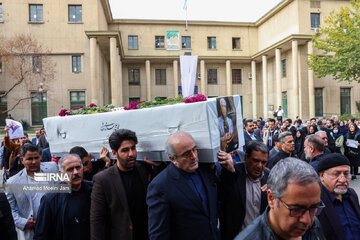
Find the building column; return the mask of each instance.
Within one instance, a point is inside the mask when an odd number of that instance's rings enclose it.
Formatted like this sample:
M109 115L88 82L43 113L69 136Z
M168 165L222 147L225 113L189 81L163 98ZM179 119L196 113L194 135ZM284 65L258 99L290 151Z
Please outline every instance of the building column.
M268 109L267 111L268 99L268 94L267 77L267 56L265 55L263 56L262 57L262 70L263 94L263 118L265 119L269 118L267 117Z
M110 41L110 71L111 93L111 101L112 105L118 107L123 105L122 100L122 87L121 62L118 53L118 49L116 46L116 38L111 36Z
M298 81L298 41L296 40L292 40L292 76L293 94L291 104L293 111L293 113L291 117L294 118L299 115L299 96L298 92L299 88Z
M177 98L178 96L178 62L177 60L173 60L173 69L174 85L174 97Z
M309 105L309 118L311 118L315 116L315 101L314 82L314 75L313 70L312 70L308 68L308 79ZM310 40L307 44L308 50L308 54L313 54L313 46L311 41Z
M230 60L226 60L226 93L228 96L232 95L232 90L231 73L231 64Z
M256 61L252 60L254 61L251 61L251 65L252 79L252 107L253 119L256 119L257 117L257 104L256 99L257 95L256 90Z
M281 92L282 87L281 86L281 50L278 48L276 48L275 51L275 56L276 74L276 104L274 108L274 110L278 109L278 107L282 105Z
M151 99L151 76L150 61L148 60L145 61L146 73L146 100L150 101Z
M201 90L201 94L208 96L207 95L207 87L205 75L205 62L206 61L202 60L200 62L200 72L201 78L200 82L201 88L200 86Z
M90 72L91 92L91 103L95 103L97 106L99 103L99 88L100 86L98 76L98 69L96 63L96 52L97 40L95 37L91 37L90 40Z

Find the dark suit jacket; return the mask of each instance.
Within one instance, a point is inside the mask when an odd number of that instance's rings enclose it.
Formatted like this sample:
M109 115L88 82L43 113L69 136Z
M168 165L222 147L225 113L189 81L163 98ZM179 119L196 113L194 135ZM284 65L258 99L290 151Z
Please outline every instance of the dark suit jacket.
M244 136L245 144L243 148L244 152L246 151L246 144L250 141L252 140L250 136L247 132L248 131L244 131ZM262 141L261 137L257 134L255 132L253 133L257 141Z
M33 145L37 145L37 138L32 138L32 143Z
M245 163L243 162L235 165L235 173L232 173L224 169L222 170L220 187L219 192L219 197L221 200L222 216L220 217L220 221L222 240L233 240L241 230L245 218L246 210L246 180ZM266 192L261 192L261 203L260 214L262 214L268 205ZM269 172L266 168L260 182L262 187L265 183L266 184Z
M116 164L100 172L93 177L94 184L91 196L91 208L90 215L91 237L92 240L104 239L119 240L132 240L132 231L133 227L132 225L126 193L126 192ZM144 185L145 190L152 177L151 167L149 167L144 163L136 162L136 166Z
M211 169L210 164L200 165L198 170L203 182L207 194L209 211L205 211L202 202L198 196L187 182L185 178L178 168L171 162L167 168L160 173L151 183L148 188L147 200L149 221L149 240L215 240L220 239L220 234L217 228L217 198L214 169Z
M45 136L46 135L41 135L39 138L38 149L39 147L39 152L42 152L42 150L49 147L49 144Z
M321 224L323 232L327 240L345 240L344 236L344 232L338 216L336 211L334 207L328 194L332 194L326 191L324 186L322 186L321 199L324 203L326 207L322 211L318 218ZM358 217L360 217L360 210L359 201L358 197L356 193L352 188L348 188L348 192L350 196L349 200L354 210ZM358 225L354 227L359 227Z

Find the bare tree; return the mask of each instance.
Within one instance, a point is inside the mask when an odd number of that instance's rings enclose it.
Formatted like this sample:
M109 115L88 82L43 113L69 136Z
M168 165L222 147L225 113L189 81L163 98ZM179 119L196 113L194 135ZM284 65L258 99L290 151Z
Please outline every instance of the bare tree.
M4 91L0 94L0 98L5 97L11 92L14 91L22 85L27 89L29 89L34 86L39 86L40 81L41 82L45 83L54 79L55 73L55 64L49 55L50 52L39 43L36 38L29 34L19 34L11 38L0 41L0 54L6 74L8 75L11 82L9 89L1 89ZM0 113L4 113L8 112L14 109L23 101L32 98L29 96L18 96L10 107L5 111Z

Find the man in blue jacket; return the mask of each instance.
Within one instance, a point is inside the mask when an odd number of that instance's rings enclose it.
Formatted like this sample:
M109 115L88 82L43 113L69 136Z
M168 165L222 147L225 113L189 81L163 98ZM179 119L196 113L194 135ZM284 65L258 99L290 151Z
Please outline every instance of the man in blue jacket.
M44 195L41 201L38 217L35 227L35 232L34 239L36 240L63 239L86 240L90 239L90 199L92 187L92 183L83 179L83 166L81 160L77 154L66 154L59 161L59 171L70 174L71 193L48 193Z

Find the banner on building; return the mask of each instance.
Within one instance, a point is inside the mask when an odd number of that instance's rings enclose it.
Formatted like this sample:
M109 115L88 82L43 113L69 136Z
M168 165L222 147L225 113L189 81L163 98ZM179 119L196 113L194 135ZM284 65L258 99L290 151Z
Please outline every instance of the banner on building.
M51 151L55 156L61 156L69 151L73 146L82 146L90 153L96 157L98 157L103 145L109 149L108 139L112 132L118 129L125 128L136 132L138 138L137 151L137 160L143 160L144 156L153 161L167 161L169 160L165 152L165 145L168 138L171 134L177 131L182 131L187 132L192 135L199 150L199 160L202 162L212 162L217 161L217 153L220 149L219 112L216 99L213 98L206 101L186 104L185 103L142 109L126 111L117 111L104 113L85 115L78 115L62 117L52 117L44 119L44 124L46 129ZM235 144L239 147L243 146L244 142L242 121L240 96L237 95L233 96L234 111L232 117L236 118L238 139L237 137Z
M166 49L169 50L180 50L180 32L178 31L167 31L166 34Z

